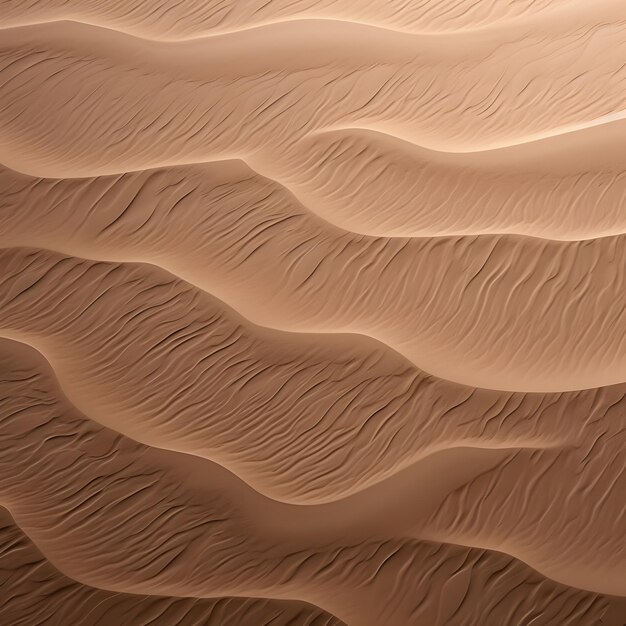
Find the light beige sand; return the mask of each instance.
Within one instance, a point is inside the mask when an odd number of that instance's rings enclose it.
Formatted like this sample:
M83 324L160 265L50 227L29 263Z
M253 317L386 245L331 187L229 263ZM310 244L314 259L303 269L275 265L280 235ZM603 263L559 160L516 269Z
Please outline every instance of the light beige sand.
M504 626L623 626L626 622L626 232L626 9L621 1L536 0L292 1L0 0L0 508L0 624L103 625Z

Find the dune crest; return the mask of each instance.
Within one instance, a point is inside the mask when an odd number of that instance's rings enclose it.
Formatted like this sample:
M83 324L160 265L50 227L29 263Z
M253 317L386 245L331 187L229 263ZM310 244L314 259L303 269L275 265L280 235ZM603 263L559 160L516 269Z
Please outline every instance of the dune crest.
M151 0L135 0L130 3L117 0L104 4L90 0L40 0L26 6L18 0L4 0L0 6L0 28L72 20L163 40L186 40L214 34L231 33L268 24L310 19L324 19L375 25L406 32L425 34L462 33L473 30L498 29L532 20L537 24L537 18L567 20L596 19L606 11L609 16L616 14L620 4L614 0L598 0L592 10L577 0L524 0L520 2L495 2L491 0L441 0L435 3L430 0L419 0L413 3L404 3L396 0L380 3L350 0L300 0L296 1L276 0L270 3L254 0L245 3L187 0L175 4Z
M522 617L528 611L541 611L539 623L559 618L565 625L604 619L617 626L623 599L571 589L543 577L513 558L493 552L411 539L417 523L432 529L428 518L445 513L442 490L432 488L432 480L416 492L415 506L406 508L406 499L392 489L382 498L367 498L360 502L310 507L286 506L265 499L216 466L196 458L146 447L94 423L74 409L61 394L51 370L37 353L20 343L0 341L0 366L3 397L8 397L0 421L3 468L13 466L13 472L1 472L0 501L9 508L20 526L56 568L85 585L111 591L204 598L217 595L245 595L302 600L318 605L349 623L376 624L386 618L402 622L413 620L448 620L452 624L491 619L494 624L510 615ZM485 463L478 456L457 467L456 483L474 485L517 458L505 452ZM449 578L456 572L463 582L460 590ZM363 515L363 507L379 510L377 515ZM395 588L401 602L393 602L388 594ZM485 597L480 588L486 584L495 590ZM43 446L31 433L41 433ZM514 604L503 601L513 593ZM521 586L533 591L521 593ZM430 501L423 497L430 490Z

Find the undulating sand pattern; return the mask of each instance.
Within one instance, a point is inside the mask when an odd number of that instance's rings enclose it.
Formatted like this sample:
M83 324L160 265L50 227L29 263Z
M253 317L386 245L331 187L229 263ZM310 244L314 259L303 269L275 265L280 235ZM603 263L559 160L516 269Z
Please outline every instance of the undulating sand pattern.
M625 626L626 607L626 3L617 0L0 0L0 626Z

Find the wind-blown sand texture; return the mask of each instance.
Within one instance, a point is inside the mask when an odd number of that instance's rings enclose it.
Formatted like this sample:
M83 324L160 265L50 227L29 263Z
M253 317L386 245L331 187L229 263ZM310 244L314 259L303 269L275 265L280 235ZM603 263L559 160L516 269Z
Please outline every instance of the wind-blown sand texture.
M27 626L624 626L626 621L626 5L620 0L0 0L0 624Z

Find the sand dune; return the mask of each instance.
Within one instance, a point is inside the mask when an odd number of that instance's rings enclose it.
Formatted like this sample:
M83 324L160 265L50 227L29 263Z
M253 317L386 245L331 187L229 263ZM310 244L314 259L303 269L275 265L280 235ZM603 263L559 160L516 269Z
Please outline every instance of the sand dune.
M232 162L196 168L178 168L78 181L31 180L3 172L7 191L0 218L3 229L0 245L40 246L103 259L147 261L162 266L223 300L253 322L287 331L362 333L381 341L430 374L474 386L517 391L564 391L625 382L626 294L622 269L626 260L626 237L618 236L582 242L562 242L507 236L459 237L406 239L365 238L335 229L302 207L284 190ZM55 283L61 291L48 291L50 311L65 294L61 283ZM24 203L34 208L27 215L18 210ZM67 220L75 220L74 233L67 233ZM28 323L21 313L15 314L20 324ZM4 252L4 259L14 258L15 253ZM564 323L571 332L562 334Z
M388 0L246 0L242 2L203 0L0 0L0 589L0 622L10 624L377 626L623 626L626 622L626 348L626 156L626 14L621 0Z
M339 626L341 622L320 610L301 602L258 599L233 598L207 599L146 596L109 592L77 583L57 570L15 524L6 510L0 510L0 557L2 565L0 576L4 597L0 610L0 619L7 624L35 624L58 623L59 618L78 626L109 624L139 625L159 623L174 623L183 626L197 626L201 624L208 626L256 626L302 624L309 626Z
M248 157L246 162L257 171L283 184L305 205L326 220L344 229L377 236L424 236L494 234L520 234L544 239L581 240L626 233L626 224L621 205L626 167L622 148L625 137L626 124L620 120L606 123L503 149L457 154L430 150L390 135L362 129L327 130L304 140L291 151L270 162ZM395 192L382 207L376 199L389 188Z
M554 129L583 127L609 114L625 110L624 81L626 70L620 59L626 26L619 22L562 32L545 41L546 34L516 40L474 37L447 48L435 40L393 35L367 26L316 23L276 25L197 42L167 44L144 41L111 30L69 23L51 24L6 30L0 45L0 79L5 87L0 118L0 156L7 167L40 176L79 176L110 173L185 162L240 156L261 151L269 161L312 131L337 126L368 126L441 151L484 150L551 134ZM614 50L600 65L596 59L606 49Z
M245 3L187 0L175 4L145 0L137 0L129 3L118 0L104 4L90 0L42 0L25 5L17 0L4 0L0 5L0 26L10 27L57 21L72 20L123 31L146 37L168 40L189 39L209 34L219 34L267 24L304 19L323 19L379 25L403 31L432 34L462 32L473 29L502 28L511 23L533 21L535 26L541 23L536 18L566 20L596 19L606 11L610 16L618 13L619 3L614 0L600 0L594 4L593 9L577 0L525 0L514 2L487 0L444 0L434 3L429 0L406 3L394 0L383 3L373 3L360 0L324 0L317 2L310 0L264 2L255 0Z
M13 470L3 473L0 498L11 510L18 523L57 568L83 583L112 591L204 597L208 595L263 595L279 598L297 596L316 603L350 622L376 624L385 615L405 622L411 610L413 619L436 619L450 623L499 623L508 616L536 614L539 623L591 623L601 618L617 625L623 600L568 589L541 577L520 563L497 553L401 538L402 515L359 516L359 506L349 506L353 521L336 512L337 504L314 507L287 507L261 498L215 466L199 460L143 446L100 427L77 413L60 394L50 369L30 348L6 341L0 346L3 392L9 400L3 408L1 427L3 462ZM373 594L400 591L410 580L425 581L399 595L404 600L399 605L372 603ZM405 531L428 514L428 499L421 498ZM473 598L483 583L494 589L491 595ZM479 485L468 473L471 461L457 480ZM434 489L430 500L434 506L444 493ZM378 503L369 497L362 502L371 508ZM514 593L514 604L502 601ZM521 585L530 592L519 593ZM469 614L462 610L466 600Z
M16 277L14 286L2 285L10 299L2 303L1 329L40 348L52 362L64 388L77 405L100 422L149 445L202 456L224 465L258 491L291 502L334 501L335 517L355 535L362 523L367 529L380 512L400 524L438 538L440 532L463 543L507 550L566 583L609 593L625 592L616 574L626 566L623 556L607 538L613 528L619 537L626 521L623 514L623 467L613 461L624 446L623 387L566 396L501 395L449 386L443 389L408 366L402 358L364 338L278 333L250 325L219 303L148 266L95 264L48 253L16 250L2 260L8 274ZM472 527L473 515L458 520L459 502L433 527L421 528L406 503L414 497L419 518L429 497L428 485L420 481L433 463L444 463L446 487L438 486L435 493L448 494L452 481L467 478L467 464L489 469L493 462L511 460L488 477L484 492L468 498L479 521ZM538 480L546 500L536 501L532 515L527 509L529 496ZM603 514L582 504L591 497L602 505ZM590 449L602 458L600 469L588 461ZM493 518L499 510L503 519L493 527L484 520ZM63 286L64 300L57 301L55 285ZM575 532L578 541L572 552L569 532ZM599 584L601 572L615 574ZM390 501L390 510L381 509L381 499ZM334 527L326 513L325 532ZM347 506L339 499L352 494ZM598 474L604 478L598 491Z

